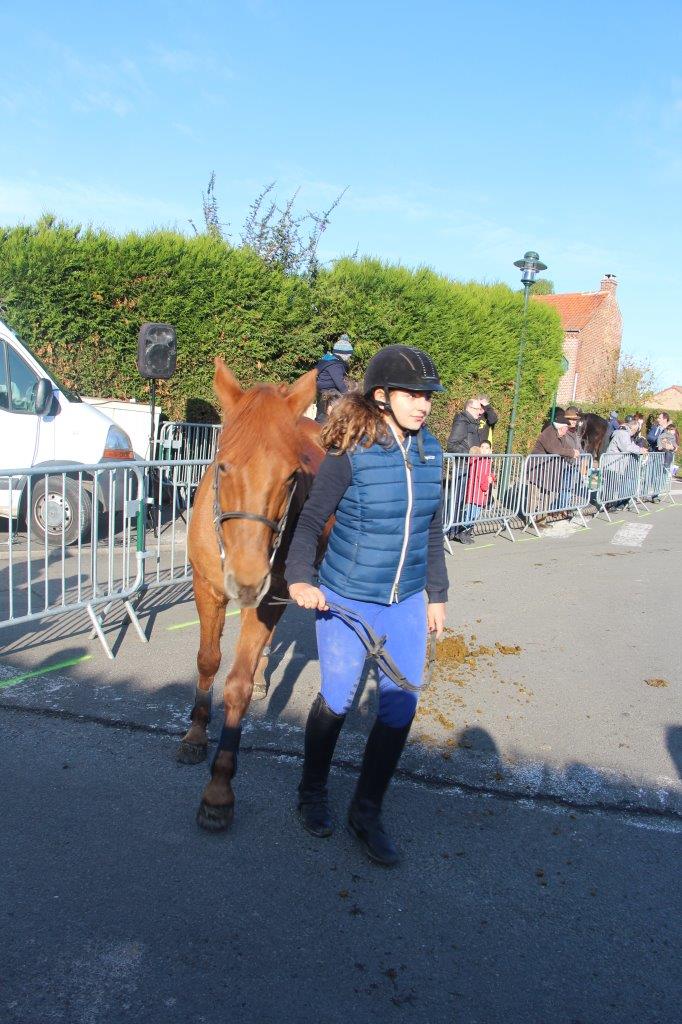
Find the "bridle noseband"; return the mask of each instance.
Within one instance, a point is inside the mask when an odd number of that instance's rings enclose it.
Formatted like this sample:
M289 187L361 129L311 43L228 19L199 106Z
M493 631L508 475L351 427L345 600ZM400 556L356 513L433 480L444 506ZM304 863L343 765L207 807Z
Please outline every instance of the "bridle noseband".
M296 477L292 480L283 514L278 522L260 514L247 511L223 511L220 504L219 482L220 472L224 469L217 460L214 464L214 502L213 506L214 518L214 524L221 561L225 565L226 553L221 528L223 522L233 519L245 519L262 523L268 527L274 534L274 540L269 559L269 566L272 568L276 554L281 543L291 505L296 488L297 481Z

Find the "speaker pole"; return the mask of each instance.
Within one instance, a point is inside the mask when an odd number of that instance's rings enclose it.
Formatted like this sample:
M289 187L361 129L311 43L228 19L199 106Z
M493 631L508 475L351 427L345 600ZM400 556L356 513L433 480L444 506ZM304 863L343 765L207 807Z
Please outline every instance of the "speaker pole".
M156 379L151 377L150 384L150 412L151 416L149 450L149 459L150 461L154 460L156 454L154 450L155 432L154 413L155 415L156 385Z

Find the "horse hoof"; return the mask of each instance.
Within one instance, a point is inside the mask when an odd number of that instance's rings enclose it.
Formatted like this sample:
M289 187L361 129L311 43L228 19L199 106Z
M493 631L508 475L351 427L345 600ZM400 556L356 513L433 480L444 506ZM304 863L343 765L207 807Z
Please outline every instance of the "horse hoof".
M252 694L252 700L261 700L266 698L268 690L266 685L263 681L262 683L254 682Z
M203 799L198 810L196 817L197 824L204 829L211 832L219 832L227 830L232 823L234 816L234 804L222 805L209 805Z
M178 763L188 765L194 765L203 762L207 757L208 743L196 743L183 740L179 746L176 757Z

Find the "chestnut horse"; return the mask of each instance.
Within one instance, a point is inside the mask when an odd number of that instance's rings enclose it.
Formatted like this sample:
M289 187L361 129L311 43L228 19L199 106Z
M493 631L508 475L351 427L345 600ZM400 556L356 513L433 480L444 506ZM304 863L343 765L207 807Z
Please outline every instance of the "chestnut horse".
M284 608L271 600L287 596L283 564L295 524L324 454L318 442L319 426L302 414L315 398L316 370L309 371L291 386L260 384L244 392L220 356L215 361L214 386L222 408L223 420L214 463L207 468L197 490L188 535L189 556L193 570L193 589L200 620L200 645L197 659L198 681L189 729L179 745L178 761L189 765L205 760L208 748L207 728L211 715L211 688L221 660L220 643L229 599L242 609L237 650L224 686L224 725L197 815L198 824L211 831L228 829L234 814L234 795L231 782L235 772L242 721L252 697L255 673L266 665L260 660Z

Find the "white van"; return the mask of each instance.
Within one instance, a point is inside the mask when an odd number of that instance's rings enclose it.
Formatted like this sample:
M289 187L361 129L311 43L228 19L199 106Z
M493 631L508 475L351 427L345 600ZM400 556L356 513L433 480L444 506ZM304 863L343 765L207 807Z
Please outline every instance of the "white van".
M92 494L92 484L86 484L80 499L80 522L77 479L63 478L61 474L37 480L31 490L31 508L26 508L28 491L25 478L8 479L7 471L32 467L49 469L51 465L70 464L76 472L81 466L135 458L131 442L126 432L98 409L82 401L79 395L58 383L53 375L7 325L0 321L0 517L24 518L35 535L61 544L63 531L67 544L87 535L91 529L94 503L96 511L108 509L108 486L99 486L97 495Z

